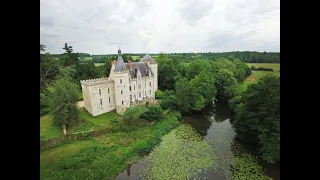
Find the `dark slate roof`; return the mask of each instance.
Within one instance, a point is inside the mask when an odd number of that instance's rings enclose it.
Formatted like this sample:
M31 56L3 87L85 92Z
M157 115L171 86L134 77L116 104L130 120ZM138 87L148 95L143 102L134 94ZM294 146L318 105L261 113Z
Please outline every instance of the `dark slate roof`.
M124 64L125 64L123 59L121 55L121 51L119 49L120 53L118 55L117 61L115 66L115 70L119 71L120 70L124 70L125 68Z
M157 64L155 60L148 54L147 54L139 61L142 62L146 62L147 59L150 59L150 64Z
M132 62L133 68L130 70L129 71L129 75L130 73L131 78L137 78L138 69L140 71L141 75L141 77L145 77L150 75L149 74L150 72L153 77L153 72L151 70L147 65L146 63L142 62ZM130 69L129 68L128 64L126 63L124 63L125 68Z

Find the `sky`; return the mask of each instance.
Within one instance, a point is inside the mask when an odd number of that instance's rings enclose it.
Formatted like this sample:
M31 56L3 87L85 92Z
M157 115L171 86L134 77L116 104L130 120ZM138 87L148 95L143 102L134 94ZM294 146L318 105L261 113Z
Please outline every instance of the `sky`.
M104 54L117 53L119 45L123 53L145 53L204 52L252 51L280 52L280 0L40 0L40 44L46 45L46 52L55 53L60 53L64 52L63 48L65 43L73 47L73 51L93 54Z

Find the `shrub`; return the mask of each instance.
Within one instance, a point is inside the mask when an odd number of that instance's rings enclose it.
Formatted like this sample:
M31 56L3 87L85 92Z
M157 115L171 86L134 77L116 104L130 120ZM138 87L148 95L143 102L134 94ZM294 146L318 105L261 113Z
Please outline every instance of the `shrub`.
M125 122L126 121L131 121L139 119L141 115L142 114L147 111L147 108L146 108L142 106L134 106L136 107L128 108L125 112L123 116Z
M155 93L155 98L158 99L162 99L164 95L164 92L160 90L157 90Z
M151 106L147 108L147 112L146 110L143 114L142 113L140 117L143 119L145 119L149 121L160 120L164 118L164 114L163 116L164 111L162 110L161 106Z

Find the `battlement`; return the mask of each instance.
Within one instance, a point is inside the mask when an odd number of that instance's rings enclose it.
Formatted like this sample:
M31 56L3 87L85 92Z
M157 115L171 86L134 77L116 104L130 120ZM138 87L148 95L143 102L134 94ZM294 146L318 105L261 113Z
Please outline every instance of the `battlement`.
M129 70L119 70L121 71L114 70L114 73L118 74L129 73Z
M114 83L113 79L112 81L109 77L105 78L98 78L94 79L82 80L80 82L81 84L90 86L91 85L96 85L110 83Z

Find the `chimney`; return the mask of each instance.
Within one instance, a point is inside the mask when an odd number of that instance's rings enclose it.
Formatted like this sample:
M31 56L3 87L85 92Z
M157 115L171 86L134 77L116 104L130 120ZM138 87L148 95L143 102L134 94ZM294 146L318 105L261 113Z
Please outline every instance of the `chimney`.
M132 69L133 65L131 60L129 58L128 63L130 70Z
M116 64L116 60L115 60L111 62L111 66L114 66Z

